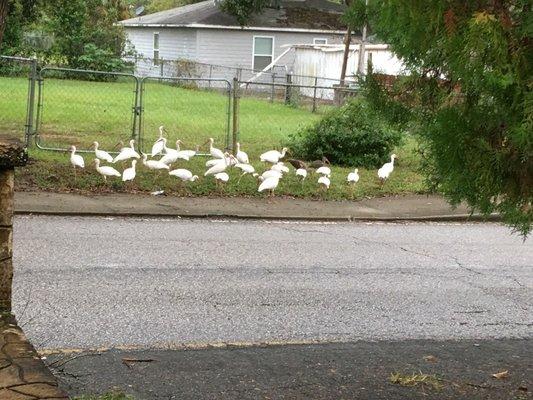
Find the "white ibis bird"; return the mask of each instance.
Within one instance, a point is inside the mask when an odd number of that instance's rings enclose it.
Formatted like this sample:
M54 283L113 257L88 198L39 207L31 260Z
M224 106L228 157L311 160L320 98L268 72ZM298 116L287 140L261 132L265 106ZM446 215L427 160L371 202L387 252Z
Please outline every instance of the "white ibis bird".
M325 166L322 166L317 169L316 168L316 173L325 176L330 177L331 175L331 170L330 168Z
M160 170L164 169L169 170L169 166L166 164L158 160L148 160L147 158L147 154L143 154L143 165L152 170Z
M209 168L219 163L224 163L227 161L224 159L211 159L207 161L206 160L205 166Z
M359 177L358 170L356 167L353 172L349 173L347 177L347 182L351 184L354 184L358 182L359 181Z
M210 138L205 144L209 143L209 151L212 157L215 158L220 159L224 159L225 157L225 153L221 150L217 148L213 147L214 139L212 138Z
M321 186L325 188L325 189L329 189L330 184L330 180L327 176L323 175L318 180L319 185L323 185Z
M389 178L390 174L393 172L394 168L394 160L398 157L394 154L392 154L391 157L391 161L387 163L386 163L379 169L377 173L379 178L380 179L382 184L383 184L385 180Z
M227 153L223 153L224 156L223 159L211 166L204 174L204 176L213 175L217 174L218 173L224 172L226 169L231 163L232 156Z
M266 190L269 190L271 195L273 195L274 191L277 187L279 183L279 176L273 176L266 178L261 177L259 178L263 180L258 189L258 192L262 192Z
M93 144L94 151L96 158L103 160L107 162L111 163L113 162L113 158L108 152L99 149L99 143L96 141L94 141Z
M122 176L122 182L131 181L135 178L136 174L136 165L137 161L135 158L133 161L132 159L131 167L128 168L123 171Z
M246 152L242 151L240 148L240 143L236 143L236 157L239 162L240 163L245 164L249 164L249 158Z
M154 143L151 150L151 156L153 157L163 152L164 149L166 145L166 140L163 136L163 132L165 132L164 126L160 126L159 129L159 136L157 140Z
M227 183L229 180L229 175L225 172L219 172L221 173L214 174L214 178L215 178L217 182Z
M175 163L178 159L182 159L188 161L190 157L180 150L179 144L182 142L178 139L176 142L176 149L172 149L165 146L165 154L159 161L165 164L169 165Z
M295 173L296 173L297 176L301 177L302 182L304 181L307 176L307 170L303 168L298 168L300 169L297 169Z
M180 152L189 157L189 159L197 155L199 151L200 145L196 145L196 150L180 150ZM181 140L180 143L182 143Z
M278 171L282 173L287 173L290 171L288 167L284 165L284 163L280 161L276 164L274 164L270 169Z
M271 150L264 153L260 155L260 160L264 162L267 162L273 164L277 164L280 160L280 159L284 158L288 150L288 149L284 147L281 152L280 152L276 150Z
M281 179L283 175L282 174L280 171L272 170L268 170L262 173L261 176L263 179L267 179L271 177L276 177L279 179Z
M76 172L76 168L82 168L82 170L85 166L84 160L82 156L78 154L76 154L76 148L73 144L70 148L71 155L70 156L70 162L73 167L74 167L74 171Z
M107 177L110 176L110 177L114 176L121 177L121 175L119 171L118 171L114 168L110 166L100 166L100 159L96 158L94 161L96 167L96 171L101 175L103 176L105 182L107 182Z
M200 178L196 175L193 175L191 171L186 169L177 169L169 171L169 174L178 178L182 181L188 181L193 182Z
M237 168L241 170L242 172L241 176L239 178L238 182L240 182L240 180L244 175L249 174L253 174L255 173L255 169L252 165L244 163L238 163L234 166Z
M132 138L129 143L130 147L122 147L118 155L113 159L113 163L119 162L120 161L124 161L133 158L139 159L140 155L135 151L134 144L135 142Z

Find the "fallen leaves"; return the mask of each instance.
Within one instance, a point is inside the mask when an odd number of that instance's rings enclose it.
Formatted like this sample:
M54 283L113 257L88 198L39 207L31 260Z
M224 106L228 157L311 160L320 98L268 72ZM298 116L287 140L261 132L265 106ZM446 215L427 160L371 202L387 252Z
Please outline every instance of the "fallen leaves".
M128 367L128 368L132 368L132 364L135 363L147 363L155 361L154 359L150 359L148 358L144 359L132 358L122 358L122 363Z
M424 356L423 358L426 362L435 363L436 363L438 359L436 359L438 358L432 355L426 355L428 356Z
M398 385L407 387L422 386L426 386L432 388L436 390L440 390L444 387L440 379L435 375L422 374L421 372L417 374L406 375L408 374L395 373L391 374L390 378L390 382Z
M492 374L492 377L496 379L504 379L508 377L509 375L508 370L504 370L506 371L497 372L499 373Z

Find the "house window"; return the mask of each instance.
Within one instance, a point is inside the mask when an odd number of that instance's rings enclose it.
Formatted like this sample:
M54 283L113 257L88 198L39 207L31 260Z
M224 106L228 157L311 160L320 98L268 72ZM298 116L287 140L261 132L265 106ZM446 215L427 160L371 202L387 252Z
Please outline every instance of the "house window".
M253 69L256 71L260 71L272 63L273 59L274 43L274 38L265 36L254 36L253 41Z
M159 50L159 33L157 32L156 31L153 35L153 57L154 63L155 65L159 64L160 57Z
M313 44L316 45L326 45L327 43L327 39L325 38L314 38L313 40Z

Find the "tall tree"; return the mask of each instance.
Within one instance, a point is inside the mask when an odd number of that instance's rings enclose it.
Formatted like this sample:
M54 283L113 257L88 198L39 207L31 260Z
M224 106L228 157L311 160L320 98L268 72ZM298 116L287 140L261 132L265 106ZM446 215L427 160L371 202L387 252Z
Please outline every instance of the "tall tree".
M9 0L0 0L0 46L2 43L3 37L5 29L7 25L7 17L9 9Z
M367 80L367 94L374 104L393 120L419 133L423 141L426 169L432 185L446 195L453 204L465 201L473 208L487 214L498 212L511 225L524 234L530 232L533 219L533 47L533 19L530 0L484 0L470 1L448 0L371 0L368 9L351 22L358 27L367 22L380 39L390 44L394 52L404 60L409 76L401 79L391 88L383 87L373 76ZM365 0L355 0L362 7Z

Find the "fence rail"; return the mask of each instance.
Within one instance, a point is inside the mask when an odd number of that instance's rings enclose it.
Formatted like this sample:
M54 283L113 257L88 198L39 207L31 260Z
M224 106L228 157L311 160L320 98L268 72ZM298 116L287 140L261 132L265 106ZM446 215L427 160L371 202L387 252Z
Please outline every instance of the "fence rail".
M221 66L203 65L201 70L181 67L174 70L163 70L164 74L148 74L96 71L42 66L34 59L0 56L0 130L25 138L27 146L34 144L40 149L52 151L66 151L71 144L76 144L80 151L89 151L93 142L97 141L108 149L116 145L118 141L125 142L131 138L135 139L141 151L149 152L148 144L155 139L160 125L164 125L171 137L178 137L188 145L193 145L211 136L229 150L233 149L237 140L247 141L260 140L261 132L283 140L289 133L287 126L299 128L317 119L313 115L319 115L342 103L345 91L350 95L354 91L337 87L332 79L291 75L285 71L266 73L254 81L251 76L243 76L243 69L229 80L214 72Z
M34 132L36 87L37 62L35 59L9 56L0 56L0 75L7 79L0 81L0 103L6 104L9 103L14 105L0 113L0 124L8 134L23 140L29 147L31 137ZM28 79L27 89L15 90L15 78L22 78Z

